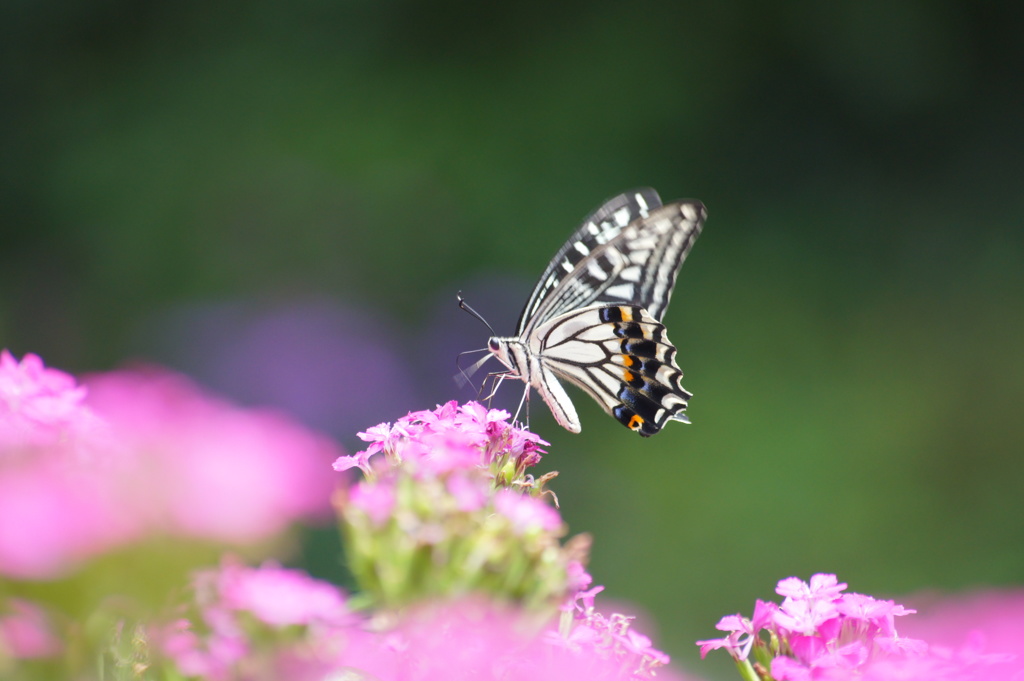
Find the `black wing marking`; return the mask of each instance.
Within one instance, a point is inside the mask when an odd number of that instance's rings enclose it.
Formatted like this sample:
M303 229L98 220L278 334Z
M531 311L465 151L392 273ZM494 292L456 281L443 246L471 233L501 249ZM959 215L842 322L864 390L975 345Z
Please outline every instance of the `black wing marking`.
M655 320L660 321L667 307L679 268L700 232L708 213L700 201L679 201L653 210L645 217L638 218L605 243L598 244L576 263L573 272L566 274L543 298L525 324L525 332L569 311L595 304L637 305L646 309Z
M540 357L542 366L554 374L580 387L622 424L646 437L658 433L669 420L689 422L684 412L692 395L680 385L683 374L675 361L676 349L666 336L665 327L639 306L595 305L560 316L536 331L541 342Z
M662 204L658 194L653 188L639 188L621 194L610 199L586 218L580 226L554 256L541 276L524 307L517 324L515 336L521 336L527 325L539 322L534 317L550 293L556 289L560 283L577 270L579 263L600 247L619 235L624 228L637 219L645 217ZM557 312L546 317L557 316Z

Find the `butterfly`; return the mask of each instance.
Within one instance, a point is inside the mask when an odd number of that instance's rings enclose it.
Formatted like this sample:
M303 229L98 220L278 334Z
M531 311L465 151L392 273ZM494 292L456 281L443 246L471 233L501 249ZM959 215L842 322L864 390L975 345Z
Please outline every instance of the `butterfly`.
M679 270L703 226L707 213L701 201L685 200L663 205L655 189L641 188L612 197L589 216L553 257L527 300L513 336L490 336L487 349L507 368L497 378L517 378L536 389L560 425L577 434L582 429L577 413L559 378L579 387L620 423L646 437L659 432L669 420L690 423L684 412L692 395L681 386L682 373L675 361L676 350L661 323Z

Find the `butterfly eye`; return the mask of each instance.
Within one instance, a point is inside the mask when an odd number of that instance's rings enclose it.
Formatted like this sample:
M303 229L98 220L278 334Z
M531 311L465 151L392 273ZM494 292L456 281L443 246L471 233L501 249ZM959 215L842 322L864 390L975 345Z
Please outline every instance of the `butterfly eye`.
M488 346L489 350L495 353L499 351L500 347L499 343L496 339L492 338L488 340Z

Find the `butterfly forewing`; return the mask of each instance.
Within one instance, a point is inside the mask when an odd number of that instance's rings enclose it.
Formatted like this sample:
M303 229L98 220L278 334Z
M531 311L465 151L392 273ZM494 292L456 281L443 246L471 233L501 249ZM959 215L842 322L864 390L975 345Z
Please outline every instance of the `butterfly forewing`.
M634 220L605 242L593 244L588 251L542 298L531 316L527 318L520 332L528 334L531 329L563 313L597 303L638 305L647 309L654 318L660 321L667 306L678 270L700 232L707 212L699 201L682 201L659 207ZM564 258L560 262L568 269L569 261Z
M629 228L638 230L636 238L630 245L629 254L631 265L639 268L639 277L632 301L645 308L655 320L661 321L667 308L677 274L700 232L707 214L702 202L684 201L665 206L653 213L644 221ZM645 254L640 242L646 246L647 240L654 241L653 249ZM625 280L628 268L618 275ZM609 302L602 295L601 302ZM628 239L629 235L624 234L622 239Z
M529 322L538 323L537 313L543 308L546 312L545 319L554 316L565 310L551 310L545 303L546 297L571 275L582 278L579 284L585 287L592 274L588 271L577 272L578 265L599 247L619 235L624 228L637 219L645 217L653 210L663 205L658 194L653 188L639 188L611 198L584 220L581 225L553 257L532 292L519 318L516 334L521 335Z

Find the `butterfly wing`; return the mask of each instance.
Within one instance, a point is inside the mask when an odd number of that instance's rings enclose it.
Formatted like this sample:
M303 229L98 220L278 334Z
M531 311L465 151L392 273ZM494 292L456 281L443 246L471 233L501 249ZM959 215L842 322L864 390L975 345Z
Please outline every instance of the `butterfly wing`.
M535 290L520 322L519 335L528 335L531 330L565 313L595 304L636 305L645 308L655 320L660 321L667 307L679 268L700 232L708 213L700 201L679 201L652 209L621 228L609 228L599 234L607 240L571 240L551 264ZM585 232L589 221L577 233ZM575 261L570 253L579 255Z
M625 227L639 218L646 217L650 211L663 205L658 194L653 188L639 188L621 194L610 199L586 218L580 226L553 257L533 290L520 316L515 335L520 336L531 321L538 322L537 313L544 306L546 319L563 312L552 309L545 302L549 295L570 275L576 273L580 263L599 247L618 236ZM576 276L590 277L584 269ZM594 286L600 285L601 281L594 281Z
M532 376L533 382L561 425L579 433L579 422L568 396L553 376L563 378L584 390L614 418L644 436L654 435L670 420L689 422L684 412L691 394L681 386L682 372L675 362L676 349L668 339L663 325L645 309L634 305L593 305L563 314L536 328L529 338L530 351L539 359L540 375Z

